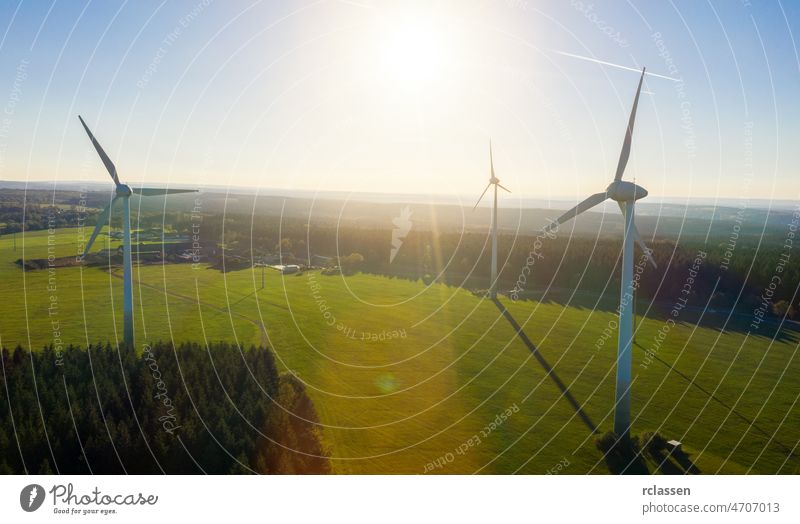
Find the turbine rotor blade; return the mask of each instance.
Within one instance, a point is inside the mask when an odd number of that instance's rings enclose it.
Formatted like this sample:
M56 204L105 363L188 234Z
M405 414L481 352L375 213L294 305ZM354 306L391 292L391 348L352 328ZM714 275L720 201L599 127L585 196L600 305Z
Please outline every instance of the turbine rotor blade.
M633 228L634 239L640 247L650 263L655 270L658 267L652 255L652 251L647 247L638 231L638 229L634 223Z
M606 192L605 192L592 195L568 211L563 214L543 229L544 232L548 232L557 226L574 217L592 208L606 200L608 196Z
M476 209L478 204L479 204L491 185L491 181L486 187L481 195L473 208L473 210Z
M88 243L87 243L82 257L85 257L88 253L94 242L99 233L103 227L108 221L112 206L118 197L114 197L109 205L104 208L98 217L95 228L92 234Z
M497 186L502 189L509 193L511 193L511 191L503 186L501 184L497 183Z
M490 161L491 179L495 179L495 173L493 165L493 158L492 149L491 138L489 141L490 157Z
M79 114L79 119L97 152L116 185L119 186L120 184L116 169L113 163L105 152L88 127L80 115Z
M132 188L133 193L143 196L154 196L172 194L185 193L198 192L198 190L182 189L149 188Z
M621 180L630 155L632 136L637 108L644 76L645 74L645 68L643 68L635 97L626 132L614 180L617 181Z
M654 269L657 269L657 265L652 255L651 250L647 247L642 238L634 221L632 232L635 241L643 252ZM625 213L624 206L622 202L617 202L623 215L623 217Z

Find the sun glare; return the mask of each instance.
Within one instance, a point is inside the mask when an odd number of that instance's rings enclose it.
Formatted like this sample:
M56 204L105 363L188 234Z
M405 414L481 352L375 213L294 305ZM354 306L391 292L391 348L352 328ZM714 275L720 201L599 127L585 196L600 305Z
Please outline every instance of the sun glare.
M430 87L442 78L442 72L446 66L447 52L443 29L435 25L431 20L406 20L393 27L387 28L380 58L380 65L385 81L395 87L411 91L416 91Z

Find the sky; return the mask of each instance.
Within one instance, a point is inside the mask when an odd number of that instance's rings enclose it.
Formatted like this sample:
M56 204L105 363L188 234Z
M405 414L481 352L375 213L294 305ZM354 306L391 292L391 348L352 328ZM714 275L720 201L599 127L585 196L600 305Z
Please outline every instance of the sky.
M513 193L502 198L579 199L604 189L613 177L639 74L635 71L597 63L586 58L656 73L645 78L626 177L647 188L652 197L792 200L800 197L800 62L794 38L800 38L800 4L793 2L671 0L666 2L493 0L427 1L330 0L285 2L200 0L178 1L62 1L4 0L0 12L0 181L109 181L76 116L81 114L116 164L122 180L132 184L185 185L206 184L292 190L405 193L477 197L488 179L490 138L496 174Z

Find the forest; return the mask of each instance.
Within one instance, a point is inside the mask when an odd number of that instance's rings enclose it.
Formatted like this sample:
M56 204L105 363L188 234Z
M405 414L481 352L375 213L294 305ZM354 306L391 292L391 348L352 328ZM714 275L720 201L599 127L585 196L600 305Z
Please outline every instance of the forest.
M108 194L97 192L82 193L74 191L52 191L11 189L3 188L0 203L0 233L6 234L60 227L75 227L86 219L88 223L94 224L96 214L95 209L101 209L108 204L109 198Z
M36 352L3 349L0 394L0 449L7 450L0 459L0 474L251 474L323 474L331 471L328 455L322 443L317 413L301 382L292 376L279 374L272 351L262 348L241 349L222 342L206 347L188 343L178 346L157 342L138 355L125 348L97 345L84 348L71 347L59 353L50 347Z

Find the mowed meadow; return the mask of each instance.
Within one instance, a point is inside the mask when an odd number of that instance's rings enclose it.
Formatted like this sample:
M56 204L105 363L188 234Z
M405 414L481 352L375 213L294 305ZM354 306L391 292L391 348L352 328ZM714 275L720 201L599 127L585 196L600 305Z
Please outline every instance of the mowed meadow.
M576 307L564 303L500 300L501 306L459 288L362 274L326 276L317 271L284 276L267 269L262 290L260 268L223 273L200 265L176 264L134 266L134 302L138 352L147 341L226 341L244 346L266 344L273 350L283 371L301 378L317 408L334 470L340 473L608 473L594 440L612 427L616 331L607 339L616 317L612 307ZM796 331L764 326L755 337L706 313L700 325L679 321L654 345L669 313L649 310L646 318L638 317L632 400L635 434L651 430L681 442L700 473L798 473L800 458L795 454L800 430L798 339ZM36 350L58 338L66 346L121 339L122 288L119 268L76 267L23 271L14 260L44 258L49 254L46 230L17 235L15 252L11 236L0 237L0 338L4 347L24 346ZM74 256L78 249L79 231L65 228L54 236L56 256ZM538 359L500 309L504 308L538 349ZM181 388L179 377L164 377L170 388ZM108 237L101 235L95 249L108 247ZM655 350L655 359L646 358L647 350ZM696 321L699 313L681 319Z

